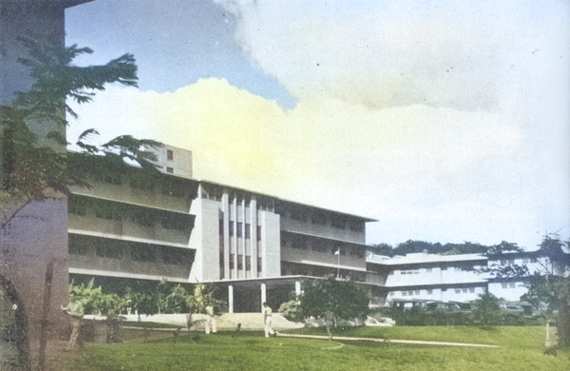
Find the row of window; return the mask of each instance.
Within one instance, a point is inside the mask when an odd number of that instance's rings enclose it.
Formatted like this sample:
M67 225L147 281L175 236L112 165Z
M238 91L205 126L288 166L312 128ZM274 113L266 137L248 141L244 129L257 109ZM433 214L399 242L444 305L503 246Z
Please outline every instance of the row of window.
M214 185L208 185L202 184L201 191L201 198L220 202L224 193L224 189ZM250 207L252 200L252 196L249 194L244 194L239 192L231 191L228 194L230 210L234 207L234 202L240 207L245 204L245 207ZM274 200L266 197L258 196L256 199L258 209L267 211L274 212L275 208Z
M178 197L187 197L188 193L186 185L181 182L177 182L171 179L172 180L167 181L163 179L159 182L152 178L143 176L137 174L131 175L127 175L107 172L105 173L98 173L94 176L96 181L115 185L123 185L126 177L128 180L128 185L132 188L139 190L148 191L153 193L157 191L164 195ZM174 169L168 166L167 171L169 173L173 173Z
M153 227L156 223L160 223L163 228L175 230L186 230L191 227L191 223L187 216L171 213L165 213L130 205L104 201L71 197L69 204L69 213L84 217L88 214L88 210L92 210L95 217L99 219L120 221L128 217L134 222L139 225L147 227Z
M444 266L440 267L441 272L442 271L450 270L459 271L472 272L478 269L480 267L475 266L451 267L447 266ZM388 274L392 275L399 272L400 275L404 275L417 274L421 273L422 269L407 269L405 270L400 270L392 271ZM433 268L429 267L428 268L424 268L426 273L429 273L433 271Z
M511 265L515 265L515 260L513 259L501 259L500 261L500 265L504 266ZM538 259L534 258L524 258L520 261L522 261L522 264L536 263Z
M422 290L405 290L400 292L401 296L419 296L422 294ZM475 293L475 289L474 287L471 287L467 288L458 288L454 289L455 294L468 293ZM425 289L425 294L429 295L433 295L433 289ZM396 292L390 292L389 296L394 296ZM442 289L442 291L446 291L446 289Z
M247 223L237 222L230 221L228 224L229 232L229 237L237 236L235 237L240 238L251 239L251 224ZM224 233L224 220L219 218L219 235L223 237ZM257 238L258 241L261 240L261 226L256 226Z
M333 255L348 256L363 259L365 255L364 249L357 248L353 248L341 247L338 243L331 247L330 243L320 240L313 240L311 244L311 250L316 252L323 253L329 253ZM289 248L303 250L309 250L309 243L307 239L301 238L291 238L281 237L281 246L284 248Z
M230 270L234 270L251 272L252 268L252 256L239 254L236 257L236 254L229 254L229 264ZM228 278L225 275L225 259L223 250L220 250L219 262L220 274L220 279ZM257 272L260 273L262 272L262 258L258 256L257 261Z
M419 274L420 272L420 270L419 269L416 269L412 270L401 270L400 273L402 275Z
M340 216L334 215L330 215L330 216L325 213L319 212L314 213L310 214L310 219L311 223L318 225L327 225L330 219L330 225L338 229L344 229L348 226L349 229L354 231L361 232L364 230L364 222L350 221ZM301 210L294 210L289 215L292 220L307 222L309 218L306 213Z
M192 258L192 251L180 248L164 246L155 246L147 244L116 240L101 239L88 236L83 236L69 235L69 254L87 256L93 255L97 257L113 259L125 259L130 253L130 260L151 263L162 262L166 264L181 265L186 265L190 263Z

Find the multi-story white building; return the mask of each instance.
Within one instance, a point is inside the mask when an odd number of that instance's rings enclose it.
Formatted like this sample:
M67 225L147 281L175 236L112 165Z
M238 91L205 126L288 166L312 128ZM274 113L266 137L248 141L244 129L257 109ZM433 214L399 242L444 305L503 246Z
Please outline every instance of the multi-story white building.
M388 293L387 302L396 299L413 299L443 301L460 301L464 302L474 300L481 294L485 292L487 285L487 280L474 271L487 265L487 258L478 254L449 255L445 256L432 254L416 253L392 258L380 258L376 255L369 254L367 261L371 270L381 272L386 276L384 287Z
M301 293L304 282L332 274L366 284L367 271L365 256L365 225L373 219L324 209L226 185L192 179L191 152L169 146L162 146L155 149L159 174L149 174L140 169L94 157L80 166L89 167L91 188L75 188L69 199L69 269L71 277L99 277L98 281L138 279L158 281L164 279L175 282L217 282L229 304L229 311L259 311L264 300L274 307L289 299L291 293ZM372 282L371 287L380 286Z
M527 292L527 280L519 277L497 277L492 274L483 272L487 268L497 268L517 265L526 266L531 274L535 272L544 273L544 268L551 264L547 258L539 256L537 252L524 252L510 253L490 257L480 254L443 255L420 253L409 254L405 256L388 257L369 253L367 257L368 270L378 273L378 277L386 278L382 283L385 289L385 301L381 296L377 304L384 305L395 301L404 300L451 302L469 302L475 300L482 294L488 291L497 297L506 301L519 301L521 296Z
M220 292L228 302L230 312L253 312L261 309L261 303L266 301L275 308L295 294L301 294L305 282L333 275L341 279L349 279L366 287L371 295L372 305L385 305L397 300L414 300L446 302L470 302L488 290L496 296L509 301L516 301L526 292L525 281L519 278L499 278L477 272L489 267L515 265L526 265L531 273L550 263L535 252L513 253L489 258L480 254L444 255L418 253L390 258L366 253L365 226L374 219L329 210L223 184L192 179L191 152L163 144L155 149L159 173L150 174L140 169L91 156L88 162L80 165L92 172L92 188L75 188L69 199L69 271L72 277L96 277L114 280L168 280L174 282L214 282L221 288Z

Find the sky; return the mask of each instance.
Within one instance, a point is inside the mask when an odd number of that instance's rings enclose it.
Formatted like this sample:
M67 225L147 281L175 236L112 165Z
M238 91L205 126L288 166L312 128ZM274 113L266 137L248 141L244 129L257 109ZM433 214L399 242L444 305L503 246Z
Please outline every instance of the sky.
M80 117L69 121L68 141L73 142L84 129L98 128L100 143L122 133L152 139L193 151L194 177L277 196L284 199L379 220L367 225L367 244L397 244L411 239L443 244L468 242L492 245L506 240L534 250L546 233L557 233L566 240L570 233L570 0L439 1L413 0L378 1L246 0L97 0L66 10L66 44L92 47L95 53L76 59L76 65L102 64L125 53L134 53L139 70L139 88L110 86L88 105L74 106Z

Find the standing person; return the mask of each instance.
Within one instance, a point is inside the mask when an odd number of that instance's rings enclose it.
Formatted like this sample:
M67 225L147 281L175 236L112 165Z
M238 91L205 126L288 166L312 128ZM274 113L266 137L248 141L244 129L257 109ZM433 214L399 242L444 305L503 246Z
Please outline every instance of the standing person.
M265 336L266 338L270 336L276 336L277 332L273 330L272 325L272 310L264 301L263 305L264 309L264 316L265 332Z
M209 335L210 332L215 333L217 332L216 322L215 318L214 309L212 305L208 305L205 309L207 318L206 317L205 329L205 333Z
M334 313L331 311L327 309L326 311L325 309L324 316L325 324L328 336L329 336L329 340L332 340L332 336L331 327L334 326Z
M66 307L61 306L61 310L63 310L70 318L72 329L69 342L67 349L69 351L73 349L78 343L82 344L80 337L80 333L82 324L82 319L84 315L84 307L82 303L80 298L74 295L70 295L70 300L68 306Z

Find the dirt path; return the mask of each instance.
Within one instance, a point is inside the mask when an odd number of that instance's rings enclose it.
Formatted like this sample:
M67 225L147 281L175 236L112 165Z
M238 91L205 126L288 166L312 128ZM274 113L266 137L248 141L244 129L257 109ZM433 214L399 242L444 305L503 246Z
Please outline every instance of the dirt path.
M483 344L464 343L444 342L409 340L383 339L375 338L351 337L344 337L334 336L332 340L341 341L365 341L387 343L403 344L422 345L444 346L461 347L493 348L500 348L500 346ZM283 333L279 333L278 336L283 337L302 338L315 339L328 340L329 336L309 335L287 334Z

